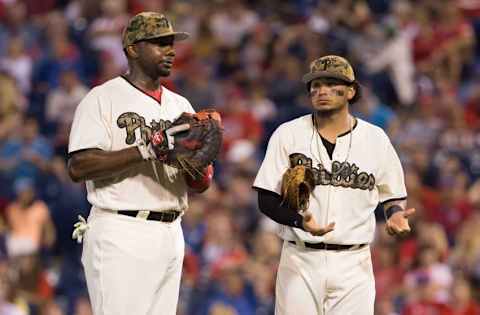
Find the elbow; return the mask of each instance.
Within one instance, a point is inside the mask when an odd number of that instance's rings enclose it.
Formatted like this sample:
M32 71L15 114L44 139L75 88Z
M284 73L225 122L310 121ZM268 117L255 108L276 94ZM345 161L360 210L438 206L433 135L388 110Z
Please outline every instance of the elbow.
M84 177L81 172L80 168L78 166L78 162L74 155L73 158L72 156L68 161L68 172L69 176L73 182L78 183L84 181Z

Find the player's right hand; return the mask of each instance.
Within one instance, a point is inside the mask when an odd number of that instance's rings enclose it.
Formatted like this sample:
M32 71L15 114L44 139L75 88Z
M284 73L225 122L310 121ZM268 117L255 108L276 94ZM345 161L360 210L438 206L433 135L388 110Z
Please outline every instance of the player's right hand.
M309 232L313 235L317 236L321 236L334 230L335 223L333 222L329 223L327 226L323 227L320 226L316 221L313 216L311 212L307 211L303 213L303 226L305 230L305 231Z

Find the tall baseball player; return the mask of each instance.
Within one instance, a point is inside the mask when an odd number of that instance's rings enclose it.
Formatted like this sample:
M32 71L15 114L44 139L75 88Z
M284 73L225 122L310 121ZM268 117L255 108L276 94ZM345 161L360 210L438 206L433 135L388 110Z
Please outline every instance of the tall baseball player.
M170 74L175 55L174 42L188 38L187 33L173 31L172 25L164 15L145 11L132 18L123 34L123 46L129 65L128 74L113 79L92 89L77 108L71 130L69 146L69 173L74 181L86 181L88 200L93 205L87 222L77 224L73 236L84 240L82 259L94 315L139 315L176 314L180 280L184 253L184 241L179 218L187 207L187 190L189 185L202 192L209 186L213 169L209 167L201 179L185 178L184 173L156 160L151 145L146 143L153 131L164 129L183 112L195 112L188 100L160 85L160 79Z
M384 207L389 233L400 235L410 232L408 218L416 209L406 209L406 191L403 172L399 159L387 136L382 129L352 116L349 111L349 104L354 103L360 96L360 90L351 66L346 59L333 55L321 57L311 63L309 72L302 78L309 92L313 108L313 113L282 124L274 132L269 142L265 157L254 183L254 187L258 192L259 209L279 224L279 235L284 241L277 277L276 290L276 314L372 315L374 311L375 287L369 245L374 236L375 226L374 210L380 202ZM282 177L286 170L296 165L305 165L313 170L314 178L314 188L311 193L307 210L302 214L282 203L281 190Z

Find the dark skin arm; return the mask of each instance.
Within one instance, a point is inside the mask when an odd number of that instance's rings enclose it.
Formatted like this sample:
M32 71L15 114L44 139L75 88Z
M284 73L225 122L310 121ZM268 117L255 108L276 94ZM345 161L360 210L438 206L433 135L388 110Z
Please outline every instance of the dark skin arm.
M136 147L132 147L116 151L105 151L98 149L88 149L83 151L79 151L72 154L68 161L68 170L70 178L75 182L82 182L88 180L95 180L113 177L122 173L130 168L145 161Z

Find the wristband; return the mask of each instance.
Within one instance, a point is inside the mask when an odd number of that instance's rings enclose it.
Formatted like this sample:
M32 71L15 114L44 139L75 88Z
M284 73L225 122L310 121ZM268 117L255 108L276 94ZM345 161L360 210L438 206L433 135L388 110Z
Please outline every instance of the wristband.
M301 214L296 213L296 217L295 218L292 222L293 227L295 227L304 230L303 221L303 216L299 215Z
M401 206L397 205L393 205L386 209L385 211L385 215L388 220L394 213L398 212L403 211L403 208Z

